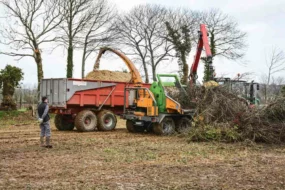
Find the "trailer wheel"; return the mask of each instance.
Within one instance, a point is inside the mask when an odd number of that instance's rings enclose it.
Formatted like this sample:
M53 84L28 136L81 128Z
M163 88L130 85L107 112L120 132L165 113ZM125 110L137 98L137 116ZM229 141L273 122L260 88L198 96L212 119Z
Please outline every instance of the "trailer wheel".
M74 128L74 122L70 122L71 119L72 121L72 116L70 115L65 115L57 114L55 117L54 123L55 123L56 128L60 131L72 131Z
M99 112L98 116L97 114L98 120L98 130L103 131L109 131L113 130L116 126L117 122L117 119L113 112L106 110L102 110L104 111Z
M176 126L176 130L177 132L183 134L181 133L185 133L187 132L191 129L192 123L191 119L186 117L184 117L180 118L178 121L177 119Z
M154 133L158 135L162 135L164 136L173 134L175 131L175 124L173 119L169 117L165 117L162 121L161 123L155 123L153 129Z
M87 110L83 110L76 116L75 121L75 125L78 131L83 132L87 132L94 131L96 129L97 123L97 118L95 114L91 111Z

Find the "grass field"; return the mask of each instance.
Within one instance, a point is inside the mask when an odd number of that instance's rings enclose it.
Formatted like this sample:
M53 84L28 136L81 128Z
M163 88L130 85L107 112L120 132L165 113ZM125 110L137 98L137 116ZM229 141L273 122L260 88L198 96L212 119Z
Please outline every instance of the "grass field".
M125 128L124 121L120 120L117 129L111 132L102 132L80 133L75 131L69 132L59 132L52 126L53 149L39 148L39 127L33 123L22 125L2 124L0 128L0 189L147 189L267 189L285 189L285 146L279 146L245 143L240 144L200 143L187 142L185 138L173 137L160 137L149 134L129 134Z

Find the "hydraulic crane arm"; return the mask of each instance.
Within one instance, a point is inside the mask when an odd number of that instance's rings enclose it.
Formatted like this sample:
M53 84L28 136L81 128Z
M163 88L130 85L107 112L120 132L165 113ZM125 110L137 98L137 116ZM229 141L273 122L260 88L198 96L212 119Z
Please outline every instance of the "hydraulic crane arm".
M122 53L118 51L108 47L101 47L95 63L94 66L93 70L95 71L95 70L99 69L100 61L100 60L102 56L106 51L110 51L118 55L125 63L129 69L131 73L132 77L132 83L142 83L142 79L140 75L140 74L131 60L126 56Z
M203 47L205 48L206 56L206 60L209 65L210 69L213 69L212 62L212 55L208 39L208 33L205 24L201 24L200 26L199 37L196 54L194 58L194 61L191 67L190 74L189 79L190 77L190 83L191 85L196 83L197 75L197 71L203 48ZM211 81L213 78L213 76L211 76Z

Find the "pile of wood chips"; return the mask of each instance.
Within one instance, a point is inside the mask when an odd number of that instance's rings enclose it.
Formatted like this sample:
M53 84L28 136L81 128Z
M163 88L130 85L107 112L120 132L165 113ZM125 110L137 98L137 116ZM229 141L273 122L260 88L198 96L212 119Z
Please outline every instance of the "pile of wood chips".
M85 78L85 79L92 80L108 81L125 82L130 82L131 78L131 73L120 72L116 71L102 70L97 70L89 73L87 75Z

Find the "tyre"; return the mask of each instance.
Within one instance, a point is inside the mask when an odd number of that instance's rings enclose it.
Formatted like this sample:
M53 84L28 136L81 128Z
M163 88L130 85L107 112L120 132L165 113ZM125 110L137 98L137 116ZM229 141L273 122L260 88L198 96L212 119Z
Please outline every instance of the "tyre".
M148 133L152 133L153 131L153 124L150 122L146 122L144 126L146 130Z
M133 121L129 120L126 121L126 126L127 130L131 133L134 133L135 131L135 129Z
M113 112L107 110L103 110L102 112L101 110L97 116L98 120L98 130L103 131L109 131L113 130L116 126L117 122L117 119Z
M176 122L176 131L181 134L184 133L186 133L191 129L192 123L191 119L186 117L183 117L179 119Z
M135 123L131 120L127 120L126 123L127 130L132 133L143 133L145 131L145 127L143 126L137 126L133 124Z
M78 131L83 132L87 132L94 131L96 129L97 123L97 118L95 114L91 111L87 110L83 110L76 116L75 121L75 125Z
M146 126L136 126L135 124L134 128L136 133L144 133L146 128L144 127Z
M155 134L160 135L167 136L165 135L170 135L174 133L175 133L175 124L173 119L169 117L165 117L162 121L161 123L155 123L153 127L153 130Z
M70 115L65 115L57 114L55 117L54 123L55 123L56 128L60 131L72 131L74 128L74 122L72 122L72 116Z

